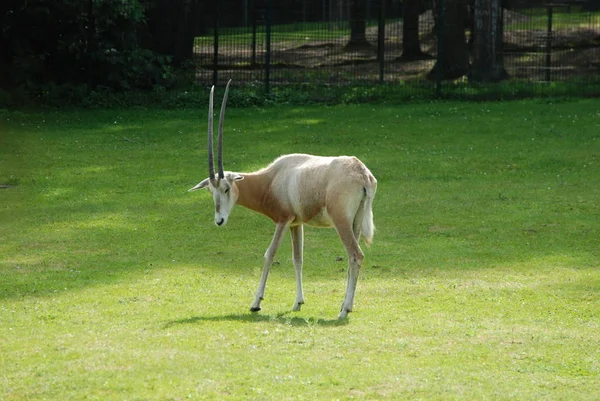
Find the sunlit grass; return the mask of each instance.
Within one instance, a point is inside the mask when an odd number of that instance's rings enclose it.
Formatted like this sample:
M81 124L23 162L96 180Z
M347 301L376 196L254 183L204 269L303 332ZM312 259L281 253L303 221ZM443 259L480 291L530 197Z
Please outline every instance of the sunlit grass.
M586 29L593 29L600 25L600 12L582 12L577 10L569 11L564 7L558 7L554 6L551 21L553 30ZM513 22L506 25L506 31L517 29L528 29L547 30L549 19L548 8L538 8L538 9L515 11L528 18L524 21Z
M600 109L595 99L570 101L527 101L496 103L410 103L406 104L228 109L224 149L226 169L244 171L260 168L282 153L352 154L362 158L380 181L374 209L377 231L359 280L355 309L348 320L335 320L343 296L346 274L345 252L334 230L307 228L305 244L305 306L301 312L291 313L295 287L289 239L283 243L270 277L261 313L247 312L258 284L263 254L273 233L273 222L242 208L235 209L227 226L214 226L212 199L207 193L186 191L206 176L204 110L125 110L0 113L0 184L11 184L0 193L0 399L9 400L145 399L150 400L207 399L596 399L599 385L600 278L598 246L600 235L600 138Z
M299 42L321 40L335 40L350 36L350 28L347 20L338 20L329 22L313 22L282 24L278 24L271 26L271 42L279 44L289 42ZM219 46L251 46L253 43L262 48L266 43L267 29L264 23L258 23L254 28L251 24L246 27L226 28L219 31L218 35ZM214 32L210 32L209 35L196 37L194 41L196 46L212 46L214 42ZM367 27L376 27L378 23L376 19L371 19L365 22ZM386 23L393 23L395 20L387 20Z

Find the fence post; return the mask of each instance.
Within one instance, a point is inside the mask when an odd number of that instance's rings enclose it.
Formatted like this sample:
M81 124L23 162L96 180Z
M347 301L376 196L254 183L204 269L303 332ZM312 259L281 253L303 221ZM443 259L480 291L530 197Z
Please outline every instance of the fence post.
M270 91L270 84L271 50L271 12L272 2L271 0L267 0L266 14L265 18L266 32L266 44L265 67L265 92L268 94Z
M215 8L214 31L214 42L213 47L214 51L213 56L213 85L217 86L218 76L218 62L219 40L219 16L220 18L219 11L219 1L217 0L215 3Z
M257 16L256 9L254 5L254 2L252 2L252 53L251 64L253 68L256 64L256 56L257 36Z
M551 77L551 68L552 62L551 58L552 48L552 35L553 5L549 3L547 7L548 13L547 31L546 52L546 69L545 80L550 83Z
M434 15L437 14L438 16L437 21L434 16L435 30L436 28L437 45L436 64L439 63L443 51L443 47L445 44L443 40L443 35L444 29L443 29L445 14L444 0L435 0L435 6L438 10L434 10ZM441 73L440 68L437 67L435 77L435 89L436 97L440 97L442 93L442 86Z
M378 18L378 47L377 47L379 66L379 82L382 83L384 82L384 72L385 50L385 0L380 0Z
M87 93L90 93L94 85L92 73L92 54L94 53L96 46L95 32L96 28L94 12L94 4L93 0L89 0L87 6L87 27L85 35L86 35L86 56L87 60L86 71Z

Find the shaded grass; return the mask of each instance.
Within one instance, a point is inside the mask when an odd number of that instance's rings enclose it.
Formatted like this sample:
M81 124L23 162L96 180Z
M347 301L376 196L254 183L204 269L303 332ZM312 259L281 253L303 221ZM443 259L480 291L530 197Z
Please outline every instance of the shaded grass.
M375 206L376 235L360 278L355 311L345 322L334 320L344 291L345 263L335 259L345 254L333 230L306 229L305 284L307 303L301 313L291 313L294 286L289 243L284 242L270 278L261 314L247 313L260 273L262 255L272 235L273 223L241 208L235 210L227 227L217 228L212 223L212 202L208 194L185 192L205 176L204 112L148 110L2 113L0 125L0 182L12 185L0 191L0 392L2 399L395 399L595 399L599 382L600 274L598 267L600 120L596 100L465 103L447 102L383 106L290 107L228 110L225 145L226 169L246 171L263 166L279 154L301 151L322 154L357 154L380 180Z

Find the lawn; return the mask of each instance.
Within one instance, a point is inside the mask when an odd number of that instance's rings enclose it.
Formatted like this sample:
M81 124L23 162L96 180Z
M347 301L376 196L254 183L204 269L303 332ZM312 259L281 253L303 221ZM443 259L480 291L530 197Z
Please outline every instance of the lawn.
M316 22L281 24L276 24L271 26L272 41L280 44L302 42L310 40L316 40L349 39L350 31L347 21L336 21L329 22ZM253 27L227 28L219 31L219 45L232 46L251 46L255 39L261 48L267 40L266 25L259 22L255 28L255 32L253 34ZM204 36L199 36L195 38L195 46L212 46L214 42L214 31ZM366 26L370 28L377 28L377 20L366 21ZM388 23L394 20L387 20Z
M234 210L226 227L215 227L210 193L186 191L206 176L205 109L155 109L0 112L0 400L182 400L186 399L279 400L347 399L506 400L597 400L600 383L600 101L589 100L533 100L498 103L463 103L453 102L257 108L228 108L225 130L224 159L227 170L250 171L285 153L354 154L363 160L380 182L374 208L377 233L366 253L353 311L346 320L336 320L345 289L346 259L335 230L305 229L305 304L301 312L291 312L295 288L289 235L276 258L260 313L249 313L274 225L265 218L240 207Z
M596 29L600 24L600 12L582 11L577 7L567 7L557 4L552 7L552 26L553 30L586 29ZM508 31L515 28L522 29L524 24L528 29L547 30L548 26L548 7L540 8L517 10L516 12L526 17L525 21L507 24L506 29Z

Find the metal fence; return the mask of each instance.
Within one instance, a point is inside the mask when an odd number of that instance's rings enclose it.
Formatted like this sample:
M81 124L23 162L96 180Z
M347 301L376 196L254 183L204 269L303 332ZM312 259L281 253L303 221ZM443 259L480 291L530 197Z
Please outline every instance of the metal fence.
M418 38L422 56L409 58L403 57L403 4L396 0L367 0L363 12L366 45L353 48L347 46L350 40L352 15L351 0L298 0L294 1L256 0L215 1L213 8L204 18L212 25L206 35L195 38L194 55L197 67L197 80L204 84L216 84L231 77L238 83L252 83L264 85L267 90L272 86L302 83L337 85L369 85L377 83L395 83L410 86L440 87L442 82L429 75L444 44L444 38L436 34L436 20L430 0L418 1ZM503 35L503 58L508 82L544 85L562 83L575 83L600 88L600 1L570 1L562 3L544 3L530 0L512 2L502 7ZM443 82L461 83L468 87L468 74L457 79ZM468 42L472 34L465 19L465 37Z

